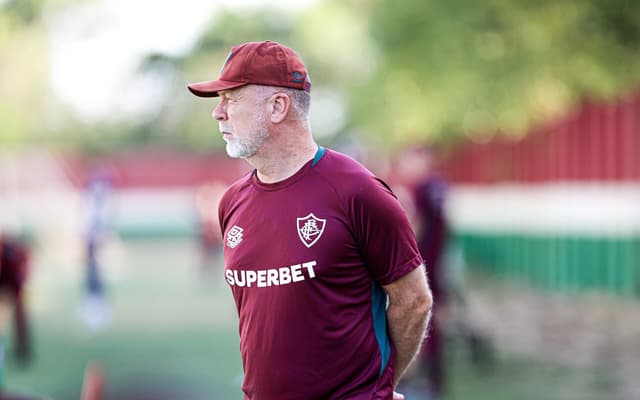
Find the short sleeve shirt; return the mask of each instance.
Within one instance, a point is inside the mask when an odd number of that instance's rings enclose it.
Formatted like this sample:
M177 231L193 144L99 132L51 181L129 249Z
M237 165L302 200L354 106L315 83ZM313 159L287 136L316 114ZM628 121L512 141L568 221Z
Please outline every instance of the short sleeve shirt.
M245 375L242 389L247 399L265 400L276 399L390 399L393 391L394 349L388 335L386 321L386 296L381 287L391 283L415 269L422 263L408 219L389 187L357 162L338 152L327 150L319 153L290 178L274 184L263 184L253 172L230 187L220 203L219 216L224 240L225 278L232 290L239 316L240 347Z

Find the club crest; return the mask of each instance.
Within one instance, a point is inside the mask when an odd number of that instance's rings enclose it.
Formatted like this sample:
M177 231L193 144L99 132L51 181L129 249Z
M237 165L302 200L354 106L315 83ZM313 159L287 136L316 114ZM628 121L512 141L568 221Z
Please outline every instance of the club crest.
M306 216L302 218L297 218L297 228L298 234L303 244L308 248L309 248L317 242L321 236L324 230L326 223L326 219L317 218L312 212Z

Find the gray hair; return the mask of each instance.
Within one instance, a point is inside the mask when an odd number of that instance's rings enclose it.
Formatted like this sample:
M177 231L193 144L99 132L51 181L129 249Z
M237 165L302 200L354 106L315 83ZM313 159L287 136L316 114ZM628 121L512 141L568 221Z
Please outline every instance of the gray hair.
M309 118L310 102L310 93L306 91L297 89L287 88L281 88L281 90L288 95L291 101L292 108L292 112L290 118L296 120L306 120Z
M308 120L311 100L310 97L310 93L306 91L297 89L273 86L261 86L265 89L268 89L270 93L269 96L279 92L287 95L291 101L291 106L290 113L288 118L292 120Z

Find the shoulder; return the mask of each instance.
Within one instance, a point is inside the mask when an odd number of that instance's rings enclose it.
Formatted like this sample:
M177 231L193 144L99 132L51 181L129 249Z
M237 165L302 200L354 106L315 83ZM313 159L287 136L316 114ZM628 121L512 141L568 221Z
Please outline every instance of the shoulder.
M318 170L328 174L355 175L373 175L369 170L356 160L345 154L332 149L326 149L325 155L320 160L316 168Z
M340 193L349 197L359 197L366 194L371 190L380 190L391 193L391 190L386 183L376 176L359 162L348 156L337 151L327 149L325 156L320 161L315 169L316 173L323 177L327 183Z
M396 196L388 185L357 161L341 153L328 150L326 156L316 165L318 174L322 176L326 184L332 187L335 196L346 215L354 221L362 221L367 218L385 214L396 216L395 210L400 207Z
M219 207L221 210L225 208L231 204L238 196L238 194L242 192L247 189L250 185L251 177L254 171L251 171L240 178L233 183L227 188L220 201Z

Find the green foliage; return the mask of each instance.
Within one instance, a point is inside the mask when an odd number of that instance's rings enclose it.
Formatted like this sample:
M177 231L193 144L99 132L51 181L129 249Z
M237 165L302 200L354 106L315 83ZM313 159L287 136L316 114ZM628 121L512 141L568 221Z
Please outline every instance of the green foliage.
M234 45L245 42L252 41L269 40L286 42L290 38L292 26L291 16L268 8L243 12L224 11L217 15L204 33L197 48L193 52L222 52L226 55L229 49Z
M36 22L25 25L16 20L16 16L0 12L0 54L8 55L0 58L0 143L9 144L16 144L23 141L31 134L43 127L43 105L47 91L46 88L47 64L41 60L46 58L46 51L42 26Z
M12 20L19 24L27 25L36 21L37 21L41 14L45 0L10 0L3 4L0 8L1 11L9 15Z
M444 0L323 0L302 11L289 12L269 7L239 11L218 11L190 53L180 57L152 53L141 63L138 74L154 74L169 88L165 98L158 98L155 114L98 127L86 123L52 99L49 87L47 31L41 15L88 0L10 0L0 3L0 53L9 56L0 58L0 144L40 141L75 145L89 150L158 144L208 150L223 146L214 123L208 116L216 100L196 99L185 90L186 83L216 78L230 47L241 42L271 39L295 48L308 65L316 97L330 92L348 100L347 123L339 137L355 132L388 149L412 141L448 142L465 136L484 142L499 132L517 137L527 132L531 125L561 114L584 96L611 97L636 88L640 82L640 2L632 0L535 1L531 0ZM324 116L316 106L311 114ZM47 119L55 114L54 124Z
M329 1L321 2L293 17L275 16L265 11L254 13L226 13L217 19L187 62L190 71L200 71L207 78L218 73L208 65L220 66L231 45L251 40L274 39L294 47L303 57L309 68L315 89L322 88L347 94L349 98L348 129L363 132L371 142L386 146L395 146L414 141L442 142L466 135L477 141L488 141L496 132L518 136L524 134L531 125L563 113L583 96L615 96L637 85L640 80L640 8L637 2L622 0L607 3L596 1L570 2L493 0L482 2L460 0L446 1L389 0L367 1ZM207 64L207 73L200 68Z
M375 76L353 91L353 124L364 126L387 141L436 140L465 133L472 137L483 132L498 130L520 135L531 124L565 111L577 99L586 95L613 96L638 84L640 76L640 3L624 0L606 2L596 1L517 1L493 0L478 2L461 0L439 1L398 0L393 1L378 0L375 4L370 22L372 34L379 47L381 56Z

